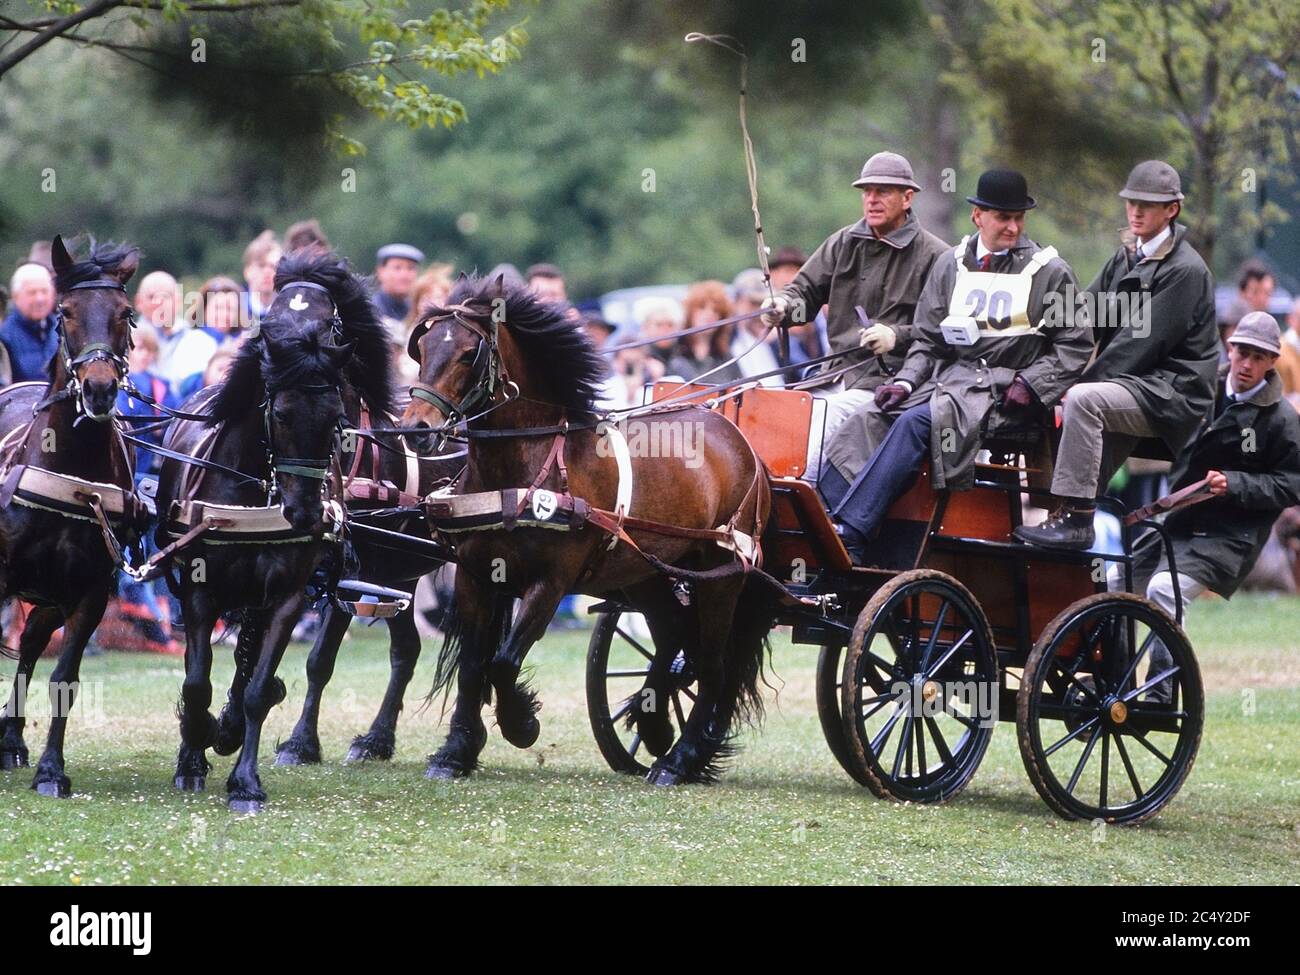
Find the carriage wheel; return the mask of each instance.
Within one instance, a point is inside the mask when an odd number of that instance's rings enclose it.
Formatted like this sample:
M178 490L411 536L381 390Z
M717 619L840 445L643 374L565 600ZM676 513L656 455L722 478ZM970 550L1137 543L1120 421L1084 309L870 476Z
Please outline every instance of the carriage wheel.
M843 728L854 776L881 798L921 802L943 801L957 794L972 777L988 746L996 719L999 687L995 647L988 623L971 593L953 577L933 570L911 570L894 577L874 595L858 617L843 666L841 694Z
M630 698L641 690L655 652L652 640L633 631L628 618L636 615L615 611L599 614L590 641L587 662L587 709L595 740L602 755L614 771L641 776L646 775L654 758L650 755L635 728L628 728L626 718L632 706ZM688 719L698 691L684 651L672 662L675 676L668 698L668 717L675 741Z
M1029 655L1017 699L1017 728L1021 753L1028 775L1045 802L1060 816L1135 825L1154 815L1175 796L1193 765L1203 726L1203 689L1195 656L1183 631L1161 609L1142 597L1125 593L1100 593L1070 605L1048 626ZM1152 665L1160 641L1168 649L1169 661Z
M825 645L820 650L817 662L815 691L818 714L825 739L832 753L842 768L863 785L867 784L850 758L848 742L845 738L841 707L841 684L843 647L838 645Z

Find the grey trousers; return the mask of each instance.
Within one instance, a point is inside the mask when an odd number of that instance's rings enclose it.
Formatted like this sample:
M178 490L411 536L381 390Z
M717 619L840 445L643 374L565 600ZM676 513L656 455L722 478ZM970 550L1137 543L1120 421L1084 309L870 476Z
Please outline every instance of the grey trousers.
M823 443L829 444L835 434L850 416L874 400L874 390L832 388L826 391L818 390L812 394L817 398L823 400L826 406L823 432L819 438L815 428L810 439L806 473L806 477L816 484L820 475Z
M1141 439L1157 436L1147 415L1127 389L1117 382L1079 383L1069 389L1065 402L1062 434L1053 474L1052 493L1059 497L1090 499L1099 494Z
M1172 619L1177 620L1175 599L1172 574L1166 570L1153 573L1149 579L1144 580L1139 576L1134 579L1135 589L1141 591L1144 584L1146 597L1166 612ZM1144 681L1161 673L1173 665L1172 656L1162 641L1157 639L1152 642L1144 672L1139 672L1139 679ZM1183 602L1183 625L1185 629L1187 615L1194 600L1208 589L1204 583L1180 572L1177 576ZM1147 691L1144 698L1150 702L1170 703L1173 681L1165 680ZM1122 576L1118 565L1112 565L1107 572L1108 588L1113 591L1123 589Z

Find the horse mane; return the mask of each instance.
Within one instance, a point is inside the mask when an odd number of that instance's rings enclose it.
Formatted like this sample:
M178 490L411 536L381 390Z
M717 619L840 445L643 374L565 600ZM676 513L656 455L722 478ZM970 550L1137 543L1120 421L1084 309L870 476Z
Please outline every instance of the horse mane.
M68 265L55 275L55 286L58 293L62 294L75 285L113 274L128 257L139 257L140 250L134 245L109 241L98 243L93 236L88 234L70 241L69 252L79 251L85 248L88 257Z
M608 364L589 340L579 323L567 317L563 306L540 299L524 285L503 284L498 292L497 277L464 276L455 284L447 303L486 306L489 314L496 299L504 298L505 303L503 323L535 371L550 387L552 401L561 406L573 417L592 413L593 404L608 373Z
M364 280L353 272L346 260L333 253L314 248L304 248L285 255L278 264L274 280L276 291L295 281L306 281L325 287L336 305L342 325L341 345L354 344L353 355L344 370L344 376L374 413L393 414L396 395L392 374L392 336L376 312Z
M206 408L209 425L236 418L264 404L267 389L300 387L307 385L333 385L340 377L329 356L338 350L317 329L276 337L273 342L265 329L243 343L233 359L223 382L218 385ZM274 357L268 355L268 344L274 344L276 351Z

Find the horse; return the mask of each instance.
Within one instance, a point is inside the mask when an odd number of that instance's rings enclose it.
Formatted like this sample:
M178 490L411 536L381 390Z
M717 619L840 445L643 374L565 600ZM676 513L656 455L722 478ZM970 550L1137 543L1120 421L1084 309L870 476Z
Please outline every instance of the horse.
M772 609L746 569L753 552L742 558L743 541L761 537L770 513L770 487L764 467L737 428L715 412L690 406L632 417L646 435L641 442L694 444L672 456L632 455L620 430L597 420L592 404L608 366L563 308L540 301L524 288L505 288L500 279L461 278L445 306L431 310L415 328L408 350L421 367L401 424L417 429L407 438L419 451L432 449L450 428L468 439L467 469L434 525L454 543L457 572L454 602L431 693L457 691L446 741L429 760L427 777L449 781L473 773L488 736L480 711L495 696L495 718L502 736L517 748L531 747L540 733L538 697L519 676L527 653L544 632L562 597L569 592L624 599L647 616L659 653L628 715L656 759L647 777L655 785L713 781L732 746L732 720L761 718L760 679ZM699 678L698 700L677 742L668 723L668 668L682 646Z
M418 457L392 435L364 435L373 421L352 390L345 390L345 411L351 428L361 427L357 436L346 438L340 461L347 474L344 489L349 518L379 515L383 528L431 542L429 530L422 518L396 509L415 505L421 497L454 478L465 464L463 451L436 458ZM345 761L390 760L394 754L397 721L422 648L412 604L386 621L389 633L390 677L381 705L367 732L352 738ZM353 617L328 600L323 611L320 629L306 664L307 688L302 711L290 737L277 745L276 765L317 764L323 759L317 730L322 694L332 676L340 645ZM349 532L359 580L413 592L420 578L444 565L442 560L404 547L397 541L386 543L362 532ZM397 484L407 485L400 493Z
M282 258L275 276L276 295L256 334L244 340L223 382L191 398L186 411L202 410L203 419L180 419L173 425L164 447L172 454L199 456L198 465L168 457L159 476L157 544L175 548L182 565L169 582L183 605L186 635L185 673L180 710L181 740L173 784L184 791L202 791L210 768L205 749L240 755L227 780L228 806L235 812L259 812L267 799L256 770L261 729L270 708L285 698L285 687L275 672L306 601L305 588L327 547L325 517L327 492L344 408L343 389L350 385L376 414L392 411L388 332L376 317L362 282L335 255L299 250ZM211 716L211 634L218 617L236 612L243 614L235 650L236 672L220 721ZM211 508L227 522L224 545L194 519L194 505L238 506ZM188 504L192 520L177 521ZM240 525L254 529L240 536Z
M61 237L55 237L51 253L58 303L54 325L59 347L49 366L49 383L19 383L0 391L0 443L3 454L0 495L0 601L15 596L34 604L19 643L15 684L0 720L0 768L27 767L30 758L23 738L26 689L35 665L55 630L62 625L63 637L49 686L51 714L46 747L37 765L32 786L41 795L68 797L72 786L65 771L64 742L67 718L79 686L79 670L84 648L101 619L121 562L120 548L143 529L145 512L133 493L133 464L115 423L118 392L128 372L127 360L134 317L125 286L139 267L139 251L132 246L88 241L87 257L74 261Z

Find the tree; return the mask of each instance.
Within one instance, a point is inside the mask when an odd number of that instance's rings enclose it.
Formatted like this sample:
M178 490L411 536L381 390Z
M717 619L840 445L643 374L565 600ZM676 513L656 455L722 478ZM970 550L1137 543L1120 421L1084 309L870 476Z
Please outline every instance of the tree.
M1253 205L1265 175L1286 182L1298 161L1295 134L1300 125L1300 106L1295 75L1300 66L1300 5L1286 0L995 0L989 5L995 16L978 55L985 66L1006 62L1009 52L1025 53L1037 66L1049 65L1058 89L1072 94L1078 106L1092 106L1096 119L1145 130L1145 136L1158 135L1167 147L1163 155L1190 176L1184 188L1195 200L1188 216L1189 231L1208 262L1212 262L1221 223L1220 210L1228 210L1240 232L1283 217L1278 207ZM1030 119L1041 137L1058 101L1043 99ZM1021 75L1016 88L1043 95ZM1233 199L1226 192L1234 186L1241 194Z
M490 37L487 33L495 17L511 8L511 0L469 0L455 8L434 7L411 17L411 0L40 0L45 13L23 19L0 13L0 27L12 35L0 44L0 80L48 44L58 42L108 51L172 79L201 86L205 68L209 78L221 78L221 66L208 64L208 43L234 39L239 49L250 39L278 38L280 57L260 52L256 72L263 79L326 85L353 104L382 118L400 121L414 128L452 125L466 118L461 101L433 90L427 79L435 75L445 79L470 72L482 77L519 58L527 36L521 25L513 25ZM365 148L342 131L338 113L325 126L325 136L344 153L357 154ZM293 56L304 49L314 56L305 61Z

